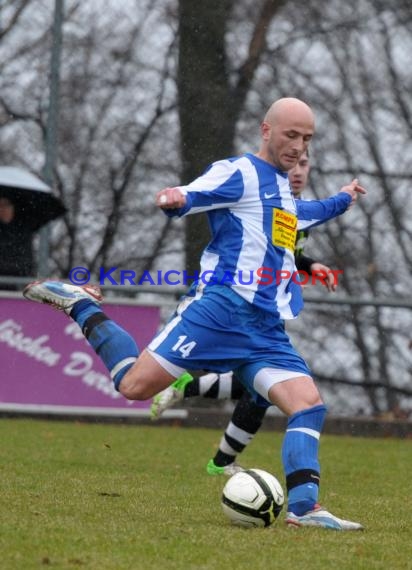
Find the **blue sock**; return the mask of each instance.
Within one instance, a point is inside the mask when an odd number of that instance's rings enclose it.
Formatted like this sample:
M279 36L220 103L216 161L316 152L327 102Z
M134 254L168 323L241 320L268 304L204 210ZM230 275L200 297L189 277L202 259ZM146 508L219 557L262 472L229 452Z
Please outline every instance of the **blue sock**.
M88 341L108 369L115 386L118 391L121 380L137 359L139 353L138 348L133 338L123 329L103 313L98 305L90 300L85 299L76 303L71 311L70 315L79 325Z
M318 499L320 472L320 467L318 459L319 439L326 414L326 408L323 404L295 413L289 417L282 449L282 459L285 472L288 495L288 510L300 516L306 512L313 509Z

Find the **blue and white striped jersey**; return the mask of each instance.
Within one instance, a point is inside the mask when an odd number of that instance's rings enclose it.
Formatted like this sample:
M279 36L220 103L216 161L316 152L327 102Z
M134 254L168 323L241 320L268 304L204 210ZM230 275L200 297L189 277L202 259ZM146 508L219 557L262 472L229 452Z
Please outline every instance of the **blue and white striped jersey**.
M313 227L341 214L346 210L352 200L349 194L341 193L324 200L295 200L291 192L287 174L249 152L242 156L214 162L205 173L186 186L178 186L186 196L187 202L184 208L164 211L168 216L181 216L207 211L212 237L202 254L200 266L200 281L209 286L217 283L229 286L244 299L282 319L294 319L303 306L301 288L295 274L294 249L297 229Z

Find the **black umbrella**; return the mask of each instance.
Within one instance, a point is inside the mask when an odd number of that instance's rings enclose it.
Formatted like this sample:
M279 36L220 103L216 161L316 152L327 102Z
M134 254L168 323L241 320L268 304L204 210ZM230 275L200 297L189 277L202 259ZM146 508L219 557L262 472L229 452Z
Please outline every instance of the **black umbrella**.
M0 197L7 197L15 206L16 214L16 218L23 222L26 228L34 232L47 223L64 214L66 209L60 199L54 196L51 192L51 188L36 176L25 170L13 167L0 167Z

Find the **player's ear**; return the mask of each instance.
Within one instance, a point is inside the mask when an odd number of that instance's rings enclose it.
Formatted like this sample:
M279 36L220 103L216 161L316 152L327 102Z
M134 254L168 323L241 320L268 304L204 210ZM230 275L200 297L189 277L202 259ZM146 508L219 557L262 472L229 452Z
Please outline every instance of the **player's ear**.
M271 128L269 124L265 121L264 120L261 124L261 133L263 140L269 140L270 136L270 132Z

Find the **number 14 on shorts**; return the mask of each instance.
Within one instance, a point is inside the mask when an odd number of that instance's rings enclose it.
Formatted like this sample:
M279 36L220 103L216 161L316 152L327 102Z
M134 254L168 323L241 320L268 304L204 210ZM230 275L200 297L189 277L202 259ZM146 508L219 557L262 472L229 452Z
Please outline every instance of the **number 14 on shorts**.
M178 341L172 348L173 351L179 351L181 354L183 358L185 358L189 356L191 351L195 347L197 343L194 341L186 342L187 337L186 335L182 335L178 337Z

